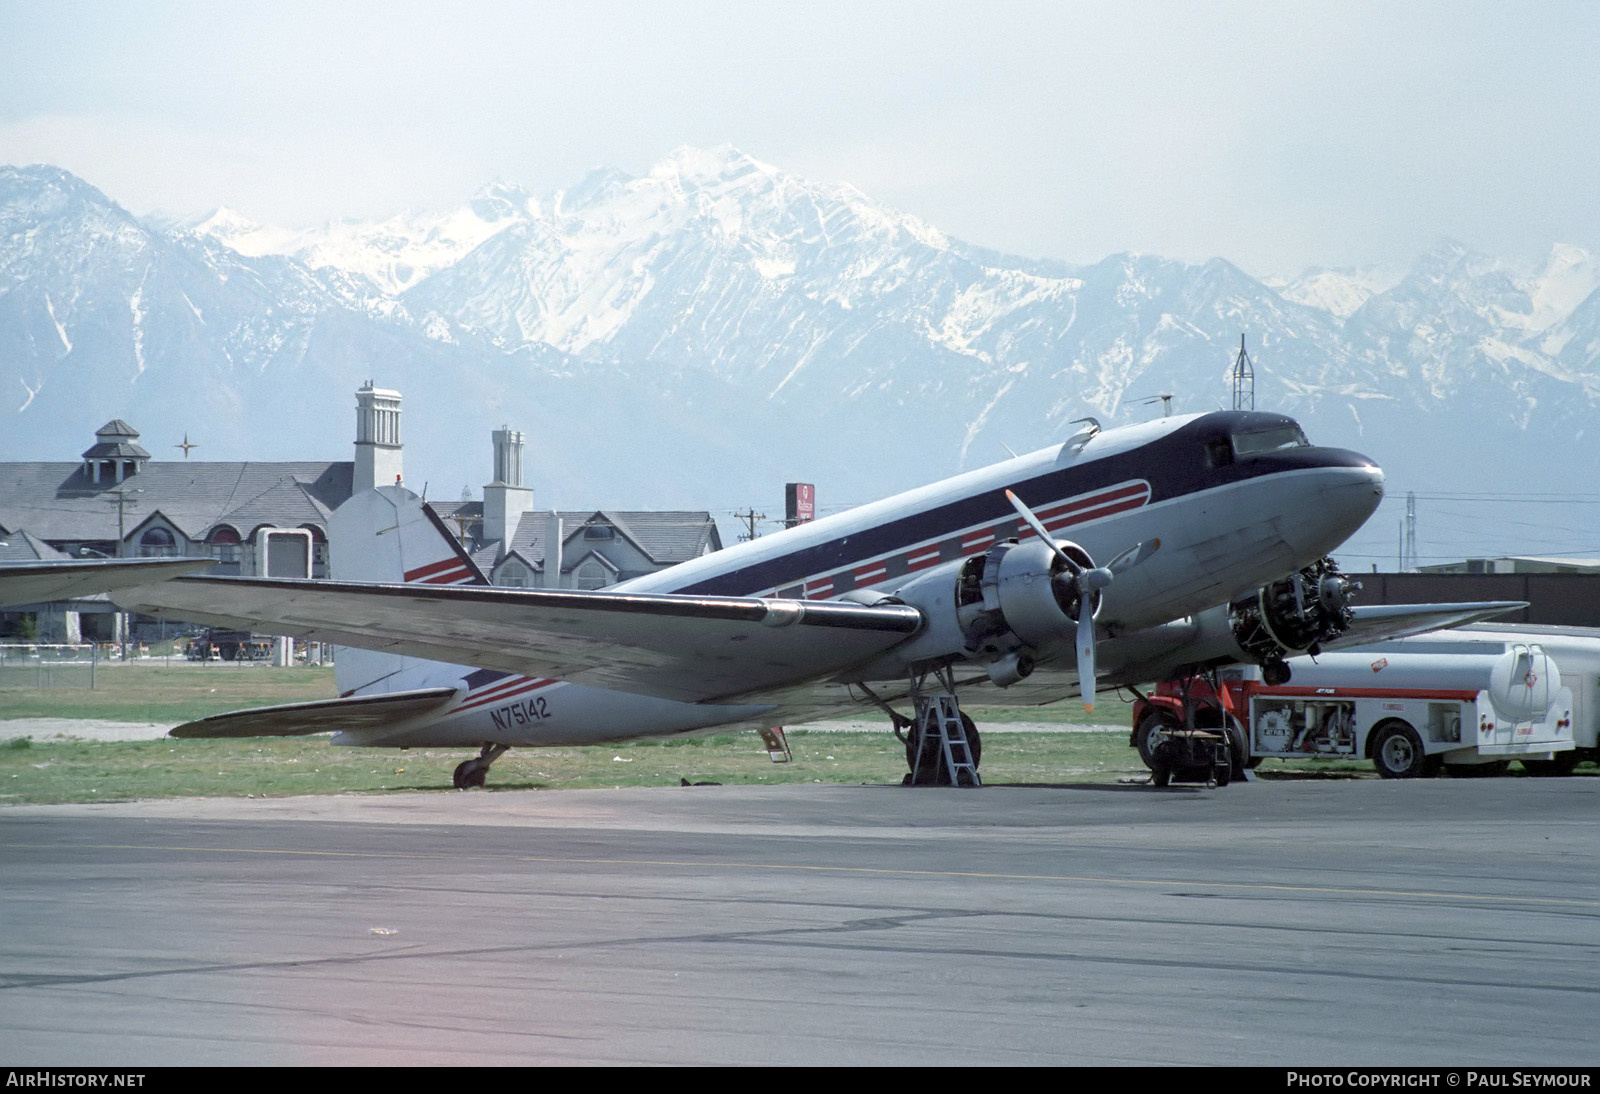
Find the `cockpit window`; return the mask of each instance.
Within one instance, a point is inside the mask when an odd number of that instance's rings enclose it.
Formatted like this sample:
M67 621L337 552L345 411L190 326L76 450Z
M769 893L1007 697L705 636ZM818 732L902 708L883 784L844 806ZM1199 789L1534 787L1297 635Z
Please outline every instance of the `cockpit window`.
M1232 442L1235 455L1240 457L1293 448L1309 446L1309 442L1299 427L1293 423L1260 430L1232 434Z

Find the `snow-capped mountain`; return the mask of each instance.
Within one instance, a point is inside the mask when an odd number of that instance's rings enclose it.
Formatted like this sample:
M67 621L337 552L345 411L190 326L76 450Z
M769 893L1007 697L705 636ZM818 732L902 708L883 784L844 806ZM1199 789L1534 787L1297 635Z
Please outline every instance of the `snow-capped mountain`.
M0 168L0 386L11 420L0 449L5 458L72 458L59 447L112 416L176 434L212 422L222 431L210 458L335 453L347 443L350 391L369 376L407 394L408 451L434 446L443 481L476 483L487 472L486 431L506 421L531 433L534 480L618 504L738 505L772 495L784 479L816 479L837 501L865 499L1063 436L1072 420L1091 414L1108 425L1160 413L1152 398L1172 394L1177 411L1225 406L1241 332L1256 366L1255 405L1298 415L1318 439L1369 451L1400 484L1524 482L1526 469L1567 465L1591 475L1600 459L1582 438L1600 393L1600 260L1559 245L1539 269L1522 270L1447 242L1400 275L1319 269L1275 288L1220 259L1198 264L1124 253L1087 266L1019 259L963 243L846 185L807 182L725 147L676 150L640 178L598 169L571 189L539 198L497 183L455 210L286 232L222 210L180 225L140 221L82 181L54 168Z

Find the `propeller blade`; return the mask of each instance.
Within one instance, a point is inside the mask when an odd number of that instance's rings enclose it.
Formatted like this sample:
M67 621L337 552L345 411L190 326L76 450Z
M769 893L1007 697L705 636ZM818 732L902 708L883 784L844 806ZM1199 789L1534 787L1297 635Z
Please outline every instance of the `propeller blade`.
M1085 586L1081 597L1077 633L1078 672L1081 697L1086 713L1092 713L1095 703L1095 633L1092 612L1092 592Z
M1095 628L1093 616L1094 595L1112 583L1115 571L1126 568L1144 560L1160 546L1159 538L1137 544L1117 557L1110 566L1086 569L1073 560L1058 543L1041 521L1010 489L1004 491L1008 500L1026 523L1066 563L1076 585L1080 597L1076 641L1080 690L1086 712L1092 712L1095 704Z
M1126 550L1105 566L1114 573L1120 573L1147 560L1159 549L1161 542L1158 537L1141 542Z
M1093 713L1096 693L1095 638L1095 625L1093 615L1093 599L1096 593L1111 584L1114 576L1109 568L1100 567L1085 571L1077 578L1080 594L1077 635L1078 668L1080 691L1086 713Z
M1066 563L1072 573L1077 574L1082 572L1082 568L1061 548L1043 523L1011 490L1007 489L1005 495L1016 511L1036 534L1055 551L1058 557Z

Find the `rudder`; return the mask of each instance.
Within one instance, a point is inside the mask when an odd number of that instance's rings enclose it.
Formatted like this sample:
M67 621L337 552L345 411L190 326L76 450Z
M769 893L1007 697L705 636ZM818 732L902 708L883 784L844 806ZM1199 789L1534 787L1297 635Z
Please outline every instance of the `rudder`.
M429 505L404 486L393 485L362 492L351 497L333 513L329 523L329 575L333 580L383 583L488 585L486 577ZM335 683L341 697L356 692L391 691L407 686L398 674L408 666L428 664L420 659L341 646L335 652Z

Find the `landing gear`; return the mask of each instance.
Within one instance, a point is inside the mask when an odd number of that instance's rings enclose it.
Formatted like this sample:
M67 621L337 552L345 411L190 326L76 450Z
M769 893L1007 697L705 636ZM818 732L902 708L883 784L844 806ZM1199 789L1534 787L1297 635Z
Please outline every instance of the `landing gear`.
M1156 751L1163 739L1169 734L1182 728L1181 723L1168 712L1153 709L1141 719L1135 731L1134 742L1141 759L1148 768L1154 769Z
M1152 701L1135 691L1146 705L1129 742L1136 748L1143 763L1154 772L1159 767L1166 767L1170 776L1174 761L1169 757L1163 764L1161 755L1164 744L1181 734L1186 742L1191 731L1202 731L1218 736L1225 743L1228 774L1217 785L1247 778L1245 771L1259 763L1259 758L1248 755L1245 735L1238 722L1223 705L1222 682L1214 670L1181 677L1169 683L1177 685L1178 695L1170 697L1170 691ZM1188 766L1202 765L1198 759Z
M924 736L913 722L904 735L908 770L908 785L951 785L952 781L943 748L936 735L931 733ZM959 717L971 760L971 765L975 772L981 761L981 738L974 722L963 712ZM958 762L956 785L974 785L971 781L959 781L967 775Z
M908 771L901 785L926 785L981 786L978 768L981 757L981 741L973 720L960 711L952 673L947 666L931 671L936 683L936 689L924 689L928 672L913 672L910 681L910 694L915 706L915 718L909 719L897 712L869 689L859 685L871 700L889 715L896 737L905 745Z
M485 744L482 751L478 757L465 761L456 767L453 774L453 784L456 789L461 790L484 787L490 767L495 760L509 750L509 746L503 745Z

